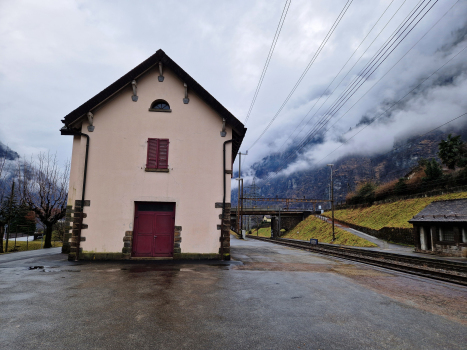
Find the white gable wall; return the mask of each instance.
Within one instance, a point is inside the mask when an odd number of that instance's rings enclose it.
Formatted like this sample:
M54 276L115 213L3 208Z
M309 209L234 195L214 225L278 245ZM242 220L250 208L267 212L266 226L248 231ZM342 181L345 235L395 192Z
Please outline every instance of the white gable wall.
M227 136L221 138L222 118L196 95L189 90L189 104L183 104L184 90L183 82L168 69L164 69L164 82L158 82L159 70L155 67L138 80L138 102L133 102L131 85L127 87L94 111L94 132L87 132L88 121L83 121L82 132L89 134L90 138L86 192L85 199L91 202L90 207L85 207L86 217L83 222L89 227L81 231L86 240L80 244L84 252L122 252L124 232L133 230L135 201L176 202L175 225L182 227L181 253L218 253L220 232L217 227L220 223L221 209L215 207L215 202L223 202L223 142L232 138L232 129L227 125ZM169 149L169 173L145 172L148 138L168 138L170 142ZM68 204L74 206L74 201L81 198L81 192L86 138L74 137ZM165 99L170 105L172 113L147 111L155 99ZM231 143L226 146L226 166L229 171L231 165ZM226 178L226 202L230 204L230 174Z

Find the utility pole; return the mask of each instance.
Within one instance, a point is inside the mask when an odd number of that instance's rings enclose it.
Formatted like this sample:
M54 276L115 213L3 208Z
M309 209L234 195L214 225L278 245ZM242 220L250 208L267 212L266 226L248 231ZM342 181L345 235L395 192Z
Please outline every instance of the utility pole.
M237 233L242 239L242 232L239 231L243 228L240 225L240 214L241 216L240 207L240 197L241 195L241 200L243 205L243 185L241 189L240 187L241 177L241 159L242 153L240 152L238 153L239 157L239 165L238 184L238 192L237 211ZM243 155L248 155L248 151L245 152L247 153L243 153Z
M327 164L331 169L330 180L331 178L331 200L332 218L332 241L336 240L335 239L335 235L334 216L334 203L333 178L333 164Z
M247 207L252 208L256 208L256 202L254 198L258 197L257 190L255 182L255 178L254 177L252 183L249 187L248 194L249 199L250 197L249 203L247 203ZM252 229L252 219L251 221L252 215L248 215L248 231ZM258 224L256 215L253 215L253 225L257 225Z
M281 227L281 205L279 208L279 220L278 235L277 235L280 239Z
M243 221L243 201L244 203L243 197L244 199L243 192L243 179L244 178L240 179L241 189L241 193L242 195L240 203L240 229L242 233L242 239L243 237L244 224Z

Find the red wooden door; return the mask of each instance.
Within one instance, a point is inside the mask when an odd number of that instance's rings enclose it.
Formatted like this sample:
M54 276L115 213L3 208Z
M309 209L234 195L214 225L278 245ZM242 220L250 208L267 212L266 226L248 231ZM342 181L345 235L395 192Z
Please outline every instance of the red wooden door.
M133 236L132 255L136 257L158 257L173 256L174 233L175 211L174 203L148 202L136 202L135 220Z

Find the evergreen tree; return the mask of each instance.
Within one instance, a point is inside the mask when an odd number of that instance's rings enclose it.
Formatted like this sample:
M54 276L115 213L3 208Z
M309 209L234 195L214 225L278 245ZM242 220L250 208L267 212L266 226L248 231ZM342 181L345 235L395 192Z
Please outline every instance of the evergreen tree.
M437 161L434 158L427 162L427 163L425 171L426 177L423 178L424 181L431 181L436 180L441 178L443 174L440 166Z
M17 201L15 197L15 183L13 180L11 187L11 191L0 204L0 225L2 228L2 234L0 248L1 246L0 253L3 253L3 240L4 230L5 224L8 224L8 228L6 237L5 248L5 252L8 252L9 237L12 231L11 228L11 222L13 218L17 215L18 209L18 205Z
M407 183L405 178L400 178L398 182L395 185L394 189L395 193L399 195L402 194L406 193L408 189Z
M438 155L444 164L450 169L455 169L456 166L463 167L467 165L467 148L463 141L460 139L460 135L453 137L449 133L447 140L442 140L439 144L439 150Z
M10 224L11 230L10 232L15 233L13 232L22 233L34 233L36 228L35 215L31 215L31 211L29 207L25 204L17 205L16 210Z

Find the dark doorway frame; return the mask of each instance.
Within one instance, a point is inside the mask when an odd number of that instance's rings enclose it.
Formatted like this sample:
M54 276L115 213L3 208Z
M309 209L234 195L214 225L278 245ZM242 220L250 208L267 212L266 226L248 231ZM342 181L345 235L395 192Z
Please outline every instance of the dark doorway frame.
M134 203L135 207L134 214L134 229L132 241L132 248L131 257L173 257L175 233L176 202L154 202L138 201ZM148 220L152 220L152 233L140 233L139 220L138 221L140 215L147 215ZM171 217L171 222L170 227L168 232L158 233L158 219L162 219L164 217ZM151 244L150 253L144 252L138 251L143 241L145 240ZM157 252L158 242L161 244L165 243L167 249L163 252ZM138 240L140 241L138 245ZM146 248L148 247L146 243Z

